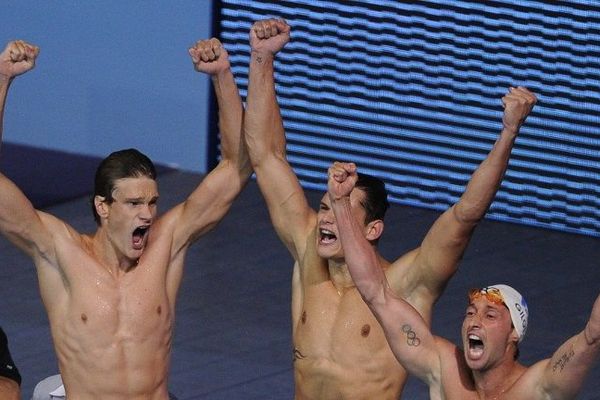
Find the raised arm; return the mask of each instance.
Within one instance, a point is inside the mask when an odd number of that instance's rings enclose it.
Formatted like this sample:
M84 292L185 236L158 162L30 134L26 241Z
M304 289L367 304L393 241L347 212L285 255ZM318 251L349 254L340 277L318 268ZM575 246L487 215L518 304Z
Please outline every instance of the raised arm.
M203 180L187 199L164 216L168 223L171 223L174 229L173 256L216 225L224 216L251 176L251 167L242 135L243 107L230 65L228 54L217 38L199 41L188 50L196 70L210 75L219 108L219 119L221 158L219 163Z
M353 216L350 196L357 179L356 166L350 163L334 163L329 170L328 192L338 228L338 232L344 251L345 260L353 280L363 298L381 325L394 354L407 371L423 380L434 389L440 385L441 367L437 339L432 335L427 325L418 312L407 302L394 294L389 286L384 272L381 267L375 250L369 239L379 236L378 227L371 225L365 226Z
M298 259L299 245L306 238L308 230L314 221L315 215L309 206L303 191L293 170L286 159L286 144L283 124L276 96L274 77L274 55L285 46L290 37L290 28L284 20L271 19L255 22L250 32L251 58L249 68L249 80L246 111L244 125L247 146L260 189L266 201L273 224L279 236L295 258Z
M47 253L51 247L51 239L50 235L43 225L39 215L29 201L18 187L4 175L0 173L0 231L13 243L32 257ZM39 49L35 46L22 41L14 41L9 43L0 55L0 143L2 138L3 128L3 119L8 90L14 78L34 68Z
M524 379L527 385L532 383L533 387L523 386L522 390L538 394L535 398L560 400L567 399L574 399L581 388L588 373L597 361L600 354L600 295L594 303L590 318L584 330L568 340L555 352L551 359L544 360L531 368Z
M456 270L475 228L484 216L492 202L505 174L513 146L521 126L537 101L535 95L524 87L511 88L502 99L504 110L502 130L492 149L473 174L460 200L440 216L426 235L420 247L409 254L407 262L411 264L409 281L412 286L407 292L412 293L412 289L417 289L417 298L430 304L438 298L446 284ZM392 286L398 280L392 276Z

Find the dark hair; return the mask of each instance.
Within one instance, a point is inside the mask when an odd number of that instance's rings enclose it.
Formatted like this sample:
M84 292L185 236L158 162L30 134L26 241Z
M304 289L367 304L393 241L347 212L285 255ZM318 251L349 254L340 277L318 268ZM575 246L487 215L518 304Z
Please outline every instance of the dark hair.
M114 152L101 161L96 171L95 178L94 193L92 197L92 207L94 218L97 224L100 225L100 218L96 210L94 200L95 195L104 197L106 202L110 204L114 200L112 196L116 181L123 178L138 177L148 177L152 179L156 179L156 172L155 167L151 160L145 155L136 149L127 149Z
M383 181L376 177L363 173L359 173L355 188L362 190L365 194L365 198L360 202L366 211L365 224L378 219L383 220L386 212L389 207L389 203L387 199L388 194Z

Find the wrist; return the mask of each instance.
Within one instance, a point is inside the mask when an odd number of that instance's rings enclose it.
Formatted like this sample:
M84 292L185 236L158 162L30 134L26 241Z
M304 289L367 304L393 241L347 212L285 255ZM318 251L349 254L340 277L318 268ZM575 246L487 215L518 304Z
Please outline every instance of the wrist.
M350 198L349 194L345 195L334 195L333 193L329 193L330 200L334 203L338 204L347 203L349 204L350 202Z
M251 50L251 62L253 61L259 64L263 65L267 64L272 64L274 60L274 54L270 52L266 51L262 51L256 50L252 49L254 50Z
M514 139L518 135L519 129L521 127L509 126L504 125L501 133L503 135L509 136Z
M227 67L212 74L210 76L213 81L219 81L228 78L232 75L231 67Z
M5 75L1 74L0 75L0 85L9 86L12 81L15 78L13 77L9 77Z

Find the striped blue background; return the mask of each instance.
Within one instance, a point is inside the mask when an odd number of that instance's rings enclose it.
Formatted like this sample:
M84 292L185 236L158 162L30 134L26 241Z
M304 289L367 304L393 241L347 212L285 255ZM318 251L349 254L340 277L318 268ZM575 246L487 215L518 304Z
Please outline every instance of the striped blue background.
M393 202L442 210L456 202L473 171L491 148L501 129L502 107L500 100L510 86L525 85L538 95L538 103L520 133L505 180L489 212L489 218L597 236L600 235L600 116L600 1L539 2L535 1L414 1L275 1L222 0L220 29L222 39L231 54L232 63L243 97L247 88L248 32L253 21L273 16L285 18L292 27L292 40L277 57L277 89L288 140L288 158L305 188L325 190L326 170L333 160L355 161L361 170L384 178Z

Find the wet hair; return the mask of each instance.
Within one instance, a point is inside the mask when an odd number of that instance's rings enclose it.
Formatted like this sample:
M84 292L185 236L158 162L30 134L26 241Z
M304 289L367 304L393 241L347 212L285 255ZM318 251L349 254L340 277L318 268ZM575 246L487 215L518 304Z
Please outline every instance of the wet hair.
M94 218L98 226L100 223L100 217L97 212L94 201L94 196L102 196L109 205L114 201L112 195L115 188L115 182L120 179L124 178L147 177L152 179L156 179L156 170L154 165L148 157L136 149L126 149L114 152L101 161L96 171L95 177L94 192L91 202Z
M388 194L384 182L380 179L371 175L359 173L355 188L362 190L365 194L365 198L361 200L361 204L366 211L365 224L378 219L383 220L386 212L389 207Z

